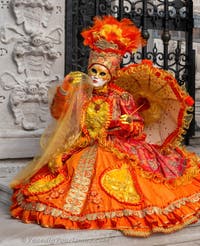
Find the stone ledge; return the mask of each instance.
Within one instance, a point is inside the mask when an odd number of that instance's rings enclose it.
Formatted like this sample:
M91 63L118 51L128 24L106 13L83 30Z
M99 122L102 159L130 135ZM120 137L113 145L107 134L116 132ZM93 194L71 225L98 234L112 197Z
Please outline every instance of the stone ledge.
M22 168L28 164L28 162L32 159L20 159L14 158L16 159L4 159L0 160L0 179L3 178L10 177L10 178L17 174L20 170Z
M0 246L8 246L12 245L19 246L27 246L54 245L59 246L63 245L76 246L105 246L112 245L119 246L123 245L130 246L138 245L147 246L173 246L177 245L181 246L186 245L196 245L195 243L200 241L200 224L198 223L187 227L177 232L170 234L155 234L150 237L146 238L126 237L119 231L111 230L76 230L54 229L43 228L38 225L32 224L25 224L20 221L15 219L11 219L8 211L8 207L0 205L0 222L2 226L0 232Z
M198 151L196 153L200 154L200 131L196 131L195 135L191 138L190 137L189 143L190 141L190 146L194 148L194 150Z

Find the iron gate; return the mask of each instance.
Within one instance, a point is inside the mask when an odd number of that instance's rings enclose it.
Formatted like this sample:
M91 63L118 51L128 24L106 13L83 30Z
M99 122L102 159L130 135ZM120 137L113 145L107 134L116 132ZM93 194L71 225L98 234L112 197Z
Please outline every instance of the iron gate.
M136 63L145 58L151 59L156 66L172 71L178 82L181 85L185 84L188 91L193 98L195 97L195 53L192 47L193 19L193 2L190 0L66 0L66 21L65 25L66 31L66 65L65 63L66 73L77 70L85 72L87 67L87 62L89 53L89 49L83 45L83 40L80 33L83 28L92 25L92 20L95 15L113 15L119 19L126 17L131 19L141 29L143 37L147 40L148 45L134 54L126 54L122 66L131 63ZM195 128L195 121L194 117L190 127L187 133L187 140L194 134Z

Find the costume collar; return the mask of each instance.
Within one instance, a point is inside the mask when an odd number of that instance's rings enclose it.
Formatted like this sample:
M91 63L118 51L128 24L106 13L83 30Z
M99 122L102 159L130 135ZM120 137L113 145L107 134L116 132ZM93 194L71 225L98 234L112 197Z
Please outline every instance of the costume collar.
M108 84L104 85L103 87L95 88L93 90L93 94L98 95L103 95L101 96L106 95L107 95L109 91L109 87Z

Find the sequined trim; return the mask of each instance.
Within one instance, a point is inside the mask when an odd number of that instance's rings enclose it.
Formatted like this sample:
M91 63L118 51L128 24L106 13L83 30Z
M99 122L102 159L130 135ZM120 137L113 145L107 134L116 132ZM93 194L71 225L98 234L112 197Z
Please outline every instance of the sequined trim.
M194 194L189 197L183 198L173 202L168 206L164 208L162 208L154 206L145 208L142 210L135 210L127 209L115 211L101 212L97 213L93 213L81 216L72 215L68 212L59 209L53 208L41 203L32 202L30 203L25 202L24 199L23 195L20 191L17 195L17 202L20 207L25 210L43 212L54 217L59 217L65 219L69 219L72 221L82 221L87 220L92 221L92 220L108 218L110 219L115 218L122 217L135 216L139 218L143 218L148 215L152 215L155 214L159 215L164 214L166 215L171 213L176 209L181 207L182 206L186 205L186 203L196 203L200 201L200 193L198 193Z
M154 232L170 233L179 230L188 225L196 222L197 221L197 217L194 217L190 219L182 223L183 224L174 225L168 228L158 227L156 227L152 228L152 231L140 231L132 229L120 230L122 231L124 235L129 236L136 236L145 237L149 236ZM146 229L148 229L147 227Z
M92 98L92 100L86 103L83 108L82 118L81 121L82 129L86 136L90 136L92 139L101 138L105 138L107 134L106 131L110 123L111 118L112 114L112 102L107 98L100 96L96 96Z
M74 175L72 180L70 189L66 198L66 202L64 206L64 210L70 213L75 214L80 214L81 210L84 205L90 185L92 176L93 176L94 167L96 159L97 147L98 146L94 145L88 149L86 149L80 159Z

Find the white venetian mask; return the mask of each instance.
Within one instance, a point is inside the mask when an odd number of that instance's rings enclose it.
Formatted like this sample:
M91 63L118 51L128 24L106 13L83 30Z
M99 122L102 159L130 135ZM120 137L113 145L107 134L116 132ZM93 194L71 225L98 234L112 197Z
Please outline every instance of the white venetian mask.
M98 64L95 64L91 66L88 70L88 75L91 77L92 81L92 85L97 88L99 87L103 87L106 84L111 80L111 76L107 68L102 65Z

